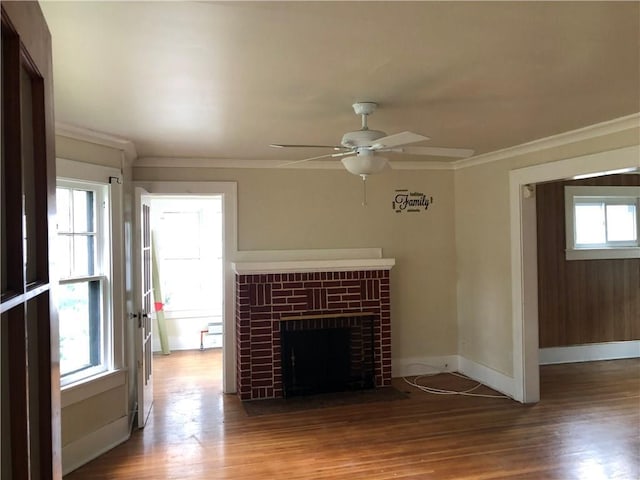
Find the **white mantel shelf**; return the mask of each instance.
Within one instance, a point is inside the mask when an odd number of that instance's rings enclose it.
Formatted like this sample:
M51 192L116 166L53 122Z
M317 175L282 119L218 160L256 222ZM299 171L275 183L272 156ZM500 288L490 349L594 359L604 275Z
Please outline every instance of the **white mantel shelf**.
M372 258L368 259L314 260L278 261L252 262L237 262L231 264L234 271L239 275L260 274L294 273L313 272L357 271L378 270L390 270L395 264L395 258Z

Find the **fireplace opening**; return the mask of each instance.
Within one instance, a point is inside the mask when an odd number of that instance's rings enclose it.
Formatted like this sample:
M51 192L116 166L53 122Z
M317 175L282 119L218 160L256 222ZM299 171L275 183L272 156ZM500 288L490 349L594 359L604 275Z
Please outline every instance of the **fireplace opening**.
M281 331L283 391L285 397L374 388L372 319L368 317L357 318L321 320L305 321L287 321Z

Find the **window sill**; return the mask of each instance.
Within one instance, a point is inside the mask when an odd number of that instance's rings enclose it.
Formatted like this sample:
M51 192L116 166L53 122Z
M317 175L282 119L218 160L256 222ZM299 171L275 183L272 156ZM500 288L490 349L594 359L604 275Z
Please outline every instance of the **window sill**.
M61 407L64 408L110 390L126 384L127 371L124 369L118 369L105 372L96 375L68 385L61 387Z
M580 260L603 259L617 259L640 258L640 247L621 247L619 248L610 248L588 249L584 249L566 250L566 260Z

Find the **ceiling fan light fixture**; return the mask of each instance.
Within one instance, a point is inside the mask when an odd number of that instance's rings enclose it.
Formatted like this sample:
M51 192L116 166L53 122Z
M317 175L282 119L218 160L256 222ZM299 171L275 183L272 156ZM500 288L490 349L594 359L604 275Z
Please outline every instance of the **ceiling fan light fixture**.
M388 163L387 158L376 155L359 155L344 157L341 161L346 170L355 175L365 176L381 172L383 170L387 167Z

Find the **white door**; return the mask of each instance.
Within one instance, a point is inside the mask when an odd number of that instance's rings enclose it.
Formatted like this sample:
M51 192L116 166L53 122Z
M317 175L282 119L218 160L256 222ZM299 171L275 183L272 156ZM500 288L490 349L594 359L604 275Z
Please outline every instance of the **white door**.
M153 405L153 390L152 365L153 361L152 348L152 321L151 316L153 301L151 263L151 255L150 200L146 191L141 188L135 188L134 255L135 273L134 296L135 304L134 320L136 324L135 344L137 369L138 415L138 428L144 428Z

